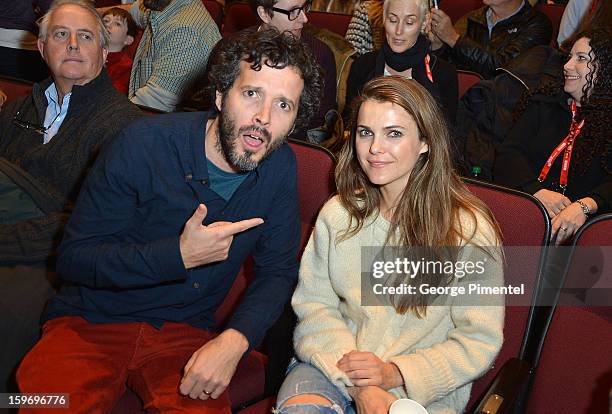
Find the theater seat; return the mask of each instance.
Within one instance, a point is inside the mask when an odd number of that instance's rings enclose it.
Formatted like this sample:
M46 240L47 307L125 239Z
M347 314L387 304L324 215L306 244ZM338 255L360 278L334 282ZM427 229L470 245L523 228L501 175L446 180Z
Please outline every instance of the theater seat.
M505 255L504 278L506 284L518 285L522 282L525 286L526 297L506 297L506 312L504 328L504 342L500 352L490 370L482 377L474 382L468 407L482 406L494 390L492 386L496 377L504 367L519 376L518 380L526 384L530 368L528 362L522 361L530 319L533 309L534 298L533 294L537 289L542 277L546 255L545 246L549 244L550 230L550 220L542 204L531 195L518 191L499 186L470 179L465 179L468 188L490 208L501 228ZM512 405L515 401L505 400L504 405Z
M553 30L553 34L551 43L552 48L557 46L557 38L562 17L566 5L556 4L537 4L534 9L543 13L548 17L552 24Z
M33 83L29 81L13 78L6 76L0 76L0 89L4 91L7 96L7 102L21 98L28 95L32 89Z
M452 20L453 24L457 22L460 18L471 11L479 8L483 6L482 1L480 0L440 0L440 9L444 11Z
M563 288L571 290L562 293L554 311L545 339L528 406L527 413L554 412L565 412L579 414L608 412L611 408L609 399L612 388L612 288L612 213L598 217L584 225L575 236Z
M464 70L457 70L458 77L458 81L459 97L460 98L473 86L479 82L483 79L481 75L475 72Z

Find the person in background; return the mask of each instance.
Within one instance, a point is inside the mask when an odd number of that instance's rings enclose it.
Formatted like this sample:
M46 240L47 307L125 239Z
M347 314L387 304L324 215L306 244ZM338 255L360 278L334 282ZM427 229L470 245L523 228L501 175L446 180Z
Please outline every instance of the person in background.
M310 0L251 0L250 4L253 11L261 22L260 28L274 28L281 32L288 32L300 40L312 54L317 64L323 69L325 90L318 112L312 116L310 123L307 127L294 131L290 136L303 140L307 140L307 131L325 125L325 114L330 110L336 109L336 65L334 55L327 45L304 30L304 27L308 21L307 15L311 6Z
M115 88L127 96L132 64L132 59L124 49L133 43L137 32L137 28L135 23L129 12L124 9L116 7L113 7L104 11L102 19L110 35L109 48L106 65L109 76Z
M24 0L12 1L0 1L0 75L37 82L50 76L44 61L41 57L37 47L37 40L38 28L35 21L49 9L52 0Z
M144 32L134 57L130 79L128 97L134 103L169 112L175 110L177 106L196 85L193 85L206 70L208 58L214 46L221 38L218 28L201 0L139 0L130 7L130 12L136 23Z
M351 414L386 414L391 403L400 398L410 398L425 406L430 414L462 412L469 399L472 382L489 369L503 342L504 297L491 297L479 303L470 302L469 295L435 299L424 294L384 295L374 298L367 285L367 245L379 252L375 256L402 260L393 246L399 246L403 253L418 248L458 247L445 258L449 260L487 261L481 282L498 286L503 283L503 260L500 247L501 238L497 224L488 208L468 190L454 170L451 159L448 129L438 105L423 86L402 77L378 77L367 83L355 104L350 135L341 152L335 174L338 194L323 206L301 261L299 281L291 303L299 321L294 333L296 356L277 398L278 414L313 412L323 413L340 412ZM399 270L395 277L376 279L382 285L395 287L409 284L415 289L423 283L439 286L461 286L474 278L422 272L408 275Z
M353 15L346 31L345 38L353 47L358 55L362 55L369 52L380 49L384 38L383 19L383 0L370 0L366 1L361 1L354 10Z
M552 220L551 237L558 245L569 239L591 216L612 211L612 136L609 129L609 123L612 118L612 107L609 100L612 95L612 33L609 28L598 28L581 33L572 47L569 58L563 69L563 78L551 85L545 85L534 91L524 112L499 150L494 169L495 182L531 193L542 202Z
M497 69L527 50L538 45L549 45L552 37L552 25L547 16L537 11L525 0L483 0L485 6L469 13L458 21L454 27L448 15L440 9L432 8L430 22L427 27L433 50L441 57L454 64L460 69L476 72L485 78L493 77Z
M430 53L430 43L426 35L421 32L426 24L428 16L428 0L385 0L383 12L385 36L381 50L376 52L370 52L360 57L352 64L348 79L345 116L347 120L350 115L350 104L359 93L365 83L377 76L399 75L416 81L426 88L441 106L447 121L453 124L455 120L458 98L458 80L457 73L453 65Z
M583 19L587 14L592 5L593 0L570 0L565 7L560 24L557 40L558 44L561 45L576 32Z
M0 335L3 339L0 349L0 390L4 390L20 359L40 336L40 317L45 304L54 292L54 272L58 246L84 180L100 152L122 128L141 115L140 111L113 87L104 68L108 47L109 35L92 3L86 0L55 0L40 22L38 47L53 76L35 85L26 97L8 102L0 112L0 242L0 321Z
M210 77L215 105L214 113L191 112L146 117L124 129L92 169L65 233L58 260L58 275L67 282L45 310L42 338L23 360L16 375L21 392L70 393L70 413L110 412L128 385L141 398L148 412L231 413L227 388L243 355L258 346L289 298L297 278L297 253L300 236L296 157L284 140L292 128L307 123L310 115L316 111L322 88L319 69L298 41L273 29L233 36L212 63ZM251 255L254 263L254 279L222 332L215 333L215 313L228 294L243 262Z

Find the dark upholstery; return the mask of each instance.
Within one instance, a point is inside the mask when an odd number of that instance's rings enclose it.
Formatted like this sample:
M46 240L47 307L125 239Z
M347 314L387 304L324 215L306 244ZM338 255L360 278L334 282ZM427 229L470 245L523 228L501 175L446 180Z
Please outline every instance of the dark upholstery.
M551 46L556 47L557 43L557 38L563 13L564 13L565 5L559 4L536 4L534 9L543 13L548 17L552 24L553 30L553 34L551 42Z
M440 9L444 11L451 19L454 24L463 16L469 12L478 8L482 7L482 0L440 0Z
M500 225L506 257L505 272L504 277L507 284L525 283L525 293L533 292L541 275L545 256L544 246L548 244L550 229L550 221L544 208L538 200L528 194L494 185L466 179L469 189L488 205ZM506 296L506 312L504 330L504 343L492 369L481 378L474 382L469 407L479 400L505 362L514 357L522 356L522 346L531 309L528 303L517 306L508 302L512 299Z
M220 30L222 25L223 17L223 8L221 4L214 0L203 0L203 3Z
M32 89L33 83L25 80L15 79L8 77L0 76L0 88L7 96L7 102L23 97L28 95Z
M457 70L458 80L458 85L459 99L463 96L465 92L483 79L478 73L469 71L461 70Z

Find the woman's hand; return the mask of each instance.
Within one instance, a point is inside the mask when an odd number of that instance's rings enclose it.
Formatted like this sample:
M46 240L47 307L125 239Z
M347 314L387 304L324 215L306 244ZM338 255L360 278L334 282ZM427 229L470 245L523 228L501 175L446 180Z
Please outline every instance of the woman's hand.
M355 402L358 414L387 414L390 406L398 398L376 386L367 386L365 387L349 387L348 392Z
M542 202L547 211L550 218L552 219L558 214L565 208L571 204L571 200L560 193L544 189L542 189L533 194L537 199Z
M348 377L355 386L363 387L364 386L377 386L386 389L390 389L403 385L403 379L399 370L395 364L384 362L374 354L370 352L352 351L343 356L337 363L337 367L346 373Z
M558 245L572 237L576 232L586 221L587 217L580 204L576 202L574 202L564 209L556 216L552 219L551 240L554 240L556 234L556 239L555 244ZM592 198L588 197L580 200L588 206L590 212L593 213L597 211L597 204Z
M449 16L441 10L435 8L431 10L431 29L436 36L443 42L450 46L450 47L454 47L460 36L456 31Z

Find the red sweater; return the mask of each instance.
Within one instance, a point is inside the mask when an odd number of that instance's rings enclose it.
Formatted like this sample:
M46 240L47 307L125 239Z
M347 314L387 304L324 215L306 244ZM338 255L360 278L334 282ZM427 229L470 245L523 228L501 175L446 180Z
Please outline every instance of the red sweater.
M107 58L106 64L109 76L114 87L123 94L127 95L128 91L131 69L133 61L129 55L124 51L118 52L109 52Z

